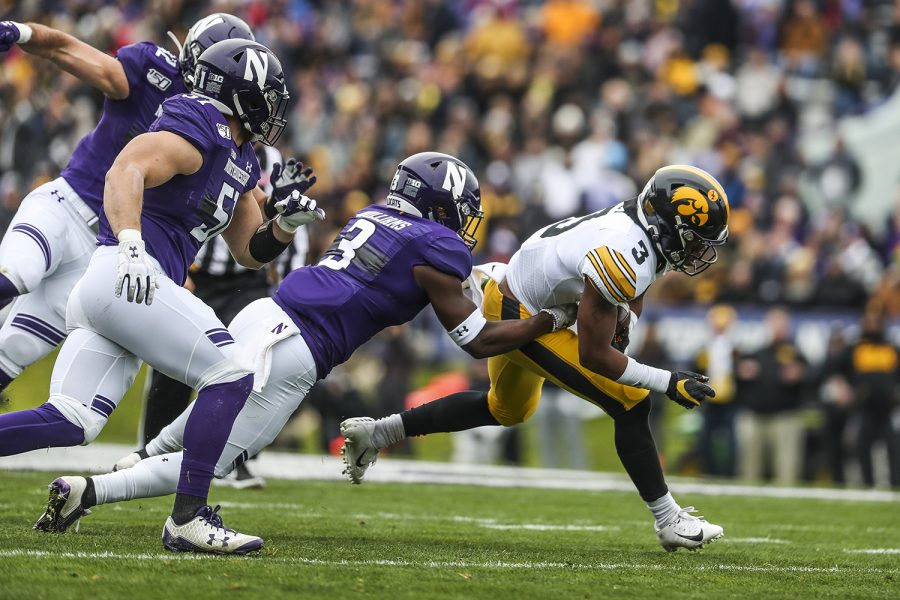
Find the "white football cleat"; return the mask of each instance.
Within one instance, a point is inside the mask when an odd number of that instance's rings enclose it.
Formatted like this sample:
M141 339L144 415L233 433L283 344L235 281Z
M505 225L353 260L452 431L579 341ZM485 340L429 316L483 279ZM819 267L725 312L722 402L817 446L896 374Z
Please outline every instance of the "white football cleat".
M71 525L75 523L75 532L79 530L81 517L91 514L91 510L82 506L82 498L87 486L87 481L84 477L76 476L59 477L48 486L49 492L48 504L44 513L33 526L33 529L49 532L64 533Z
M695 507L688 507L681 510L661 528L656 528L658 538L664 549L668 552L673 552L680 548L685 548L689 550L696 550L701 548L706 544L720 538L725 534L722 527L708 522L701 516L695 516L691 513L697 513Z
M260 550L263 545L263 540L256 536L247 535L224 527L221 517L218 513L219 505L214 509L207 505L197 510L194 518L182 525L176 525L171 517L167 518L162 537L163 544L166 549L175 552L201 552L219 554L237 554L241 555Z
M372 438L375 420L368 417L357 417L344 420L339 427L345 441L341 449L342 458L345 466L343 472L353 484L360 484L364 477L366 470L377 461L378 450L373 443Z
M140 456L137 452L133 452L122 458L117 461L114 466L112 470L114 472L132 467L142 460Z

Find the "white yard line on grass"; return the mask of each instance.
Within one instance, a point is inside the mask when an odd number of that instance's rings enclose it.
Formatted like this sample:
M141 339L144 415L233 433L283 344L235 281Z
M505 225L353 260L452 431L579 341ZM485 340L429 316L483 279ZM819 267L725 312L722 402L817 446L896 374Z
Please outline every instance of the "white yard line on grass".
M473 569L519 569L615 571L620 570L648 570L664 572L739 572L762 573L805 573L828 574L856 573L875 574L900 574L900 569L886 569L867 567L836 567L714 564L686 564L670 565L658 563L583 563L528 561L517 562L505 561L420 561L396 559L356 560L330 560L298 557L263 556L241 558L233 556L232 560L244 560L256 562L333 567L383 566L452 569L466 568ZM230 560L212 555L186 554L96 552L53 552L38 550L0 550L0 558L70 559L147 561L151 560L170 561Z
M781 545L794 543L789 540L785 540L776 538L760 537L748 537L740 538L728 537L726 536L721 540L728 543L738 543L761 544L781 544Z
M565 525L549 524L527 523L519 524L483 524L480 526L487 529L500 530L517 530L540 531L574 531L597 532L616 531L621 528L614 526L590 525Z
M847 549L843 550L847 553L858 554L900 554L900 548L874 548L872 549Z
M623 474L570 470L544 469L428 462L385 458L367 473L367 480L376 483L459 484L489 487L595 491L600 492L617 491L635 493L634 484ZM673 477L669 482L671 490L678 494L851 501L900 502L900 493L883 490L865 490L801 487L761 486L719 482ZM34 451L17 456L0 458L0 469L36 470L63 473L69 471L107 472L118 459L134 450L129 445L93 444L89 446ZM263 453L252 465L257 475L279 479L338 481L345 480L341 473L343 466L339 458L331 456L302 455L272 451Z

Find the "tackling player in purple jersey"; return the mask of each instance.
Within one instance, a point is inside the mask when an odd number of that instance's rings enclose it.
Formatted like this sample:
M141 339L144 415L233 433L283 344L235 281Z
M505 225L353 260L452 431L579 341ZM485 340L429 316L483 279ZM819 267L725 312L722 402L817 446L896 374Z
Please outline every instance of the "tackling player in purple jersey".
M25 198L0 245L0 307L20 296L0 332L0 392L28 366L47 355L66 336L65 309L70 292L85 270L96 245L97 221L101 211L105 176L118 154L133 137L145 132L161 113L164 100L189 90L198 55L214 43L229 38L254 40L248 25L236 17L218 12L200 20L191 27L177 56L151 42L142 42L120 48L115 59L63 32L35 23L0 22L0 53L7 51L14 42L29 53L43 57L104 93L106 98L99 124L81 140L59 178L37 188Z
M165 102L162 113L149 132L136 137L122 150L107 174L99 244L85 273L72 292L67 309L68 335L53 370L49 402L36 409L0 415L0 455L16 454L36 448L90 443L97 435L135 377L141 360L198 390L195 410L185 426L185 446L175 506L163 530L163 544L169 550L243 554L262 547L262 539L223 528L220 515L206 504L210 481L233 423L253 385L252 365L243 360L242 350L209 307L180 285L203 240L221 232L238 263L257 269L285 250L298 226L323 217L312 201L295 193L276 205L281 214L263 225L263 215L253 195L260 172L251 141L274 144L284 129L288 95L279 60L266 47L247 40L226 40L209 47L197 60L195 94L177 96ZM50 493L64 498L73 492L69 487L56 487Z
M498 354L570 325L575 319L575 305L545 309L529 319L489 323L463 291L463 281L468 280L472 266L473 234L481 219L478 179L466 165L452 156L430 152L410 156L399 165L385 206L370 206L358 212L346 225L318 264L293 271L281 284L273 299L257 300L238 313L228 329L255 367L254 388L231 429L227 444L217 464L215 473L220 478L271 443L316 381L322 377L381 329L408 321L430 304L451 338L475 358ZM121 459L114 473L89 478L66 476L53 481L50 488L72 490L64 497L52 492L46 511L35 527L47 531L64 531L94 505L174 493L189 447L187 432L200 406L198 402L166 428L142 450Z

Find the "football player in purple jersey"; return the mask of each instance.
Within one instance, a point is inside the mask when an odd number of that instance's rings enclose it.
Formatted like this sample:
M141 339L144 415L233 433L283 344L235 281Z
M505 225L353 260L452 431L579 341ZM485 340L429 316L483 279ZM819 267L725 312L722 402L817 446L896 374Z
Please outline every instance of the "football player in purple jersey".
M542 335L566 328L575 320L575 305L545 309L526 319L489 323L462 288L472 269L473 235L482 217L479 187L474 173L461 161L444 153L428 152L410 156L398 166L385 205L373 205L356 212L317 264L295 270L284 279L273 297L254 301L237 315L228 330L255 366L253 391L238 415L215 471L220 478L271 443L313 385L380 330L411 320L429 304L453 341L474 357L485 357L514 349ZM187 432L199 407L199 400L143 449L120 460L116 472L89 478L65 476L53 481L47 510L34 527L48 531L65 531L93 506L140 497L160 496L177 491L179 471L188 457ZM67 496L52 493L54 489L71 490Z
M115 160L106 177L98 243L86 272L73 289L66 311L69 334L55 363L48 402L35 409L0 415L0 455L11 455L42 447L87 444L96 437L136 376L141 361L199 390L194 410L184 429L185 450L174 509L163 530L163 543L168 550L225 553L244 553L261 548L263 540L225 528L218 513L207 505L209 485L233 423L252 387L254 369L210 307L181 286L202 243L221 232L237 262L253 269L271 261L287 247L299 226L325 217L314 201L295 192L277 204L280 214L266 223L253 194L260 176L252 141L273 145L284 129L288 95L280 62L267 48L249 40L230 39L216 43L198 57L193 93L169 98L149 132L133 138ZM73 490L59 486L50 493L65 497Z
M18 298L0 331L0 392L27 367L45 356L66 337L65 307L72 288L84 272L96 245L96 236L103 197L104 177L118 154L131 139L145 131L160 114L164 100L190 90L197 58L208 46L225 39L255 39L247 23L232 15L217 13L200 19L190 28L177 56L151 42L141 42L120 48L114 58L61 31L34 23L0 22L0 54L16 43L25 51L47 59L105 94L103 113L95 129L82 138L59 178L34 189L23 201L0 244L0 307ZM285 197L292 190L282 189L279 197ZM265 195L257 189L257 200Z

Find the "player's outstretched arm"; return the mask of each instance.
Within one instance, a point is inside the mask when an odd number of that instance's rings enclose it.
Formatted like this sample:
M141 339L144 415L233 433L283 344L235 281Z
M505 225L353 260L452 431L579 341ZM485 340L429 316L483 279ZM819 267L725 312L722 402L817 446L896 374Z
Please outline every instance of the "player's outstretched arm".
M618 323L618 307L607 301L594 287L589 277L586 282L579 307L577 321L578 328L579 360L583 366L610 379L626 385L648 389L666 394L672 400L687 408L694 408L716 394L706 383L708 378L700 374L689 372L672 372L639 363L613 346ZM642 301L635 306L642 309Z
M250 190L241 196L234 208L232 221L222 234L236 262L247 268L258 269L278 256L292 241L294 233L285 231L272 220L264 221L263 213L257 198L257 190Z
M0 22L0 52L17 42L26 52L48 59L62 69L101 91L105 95L114 100L119 100L129 97L129 84L122 64L111 56L64 32L36 23L22 24L10 21Z
M462 283L458 278L426 265L417 265L413 271L416 282L426 293L438 318L456 343L476 359L498 355L513 350L538 337L569 325L562 309L554 311L543 311L532 318L499 322L488 322L473 302L463 294Z

